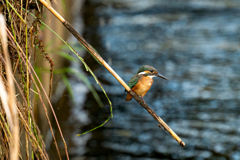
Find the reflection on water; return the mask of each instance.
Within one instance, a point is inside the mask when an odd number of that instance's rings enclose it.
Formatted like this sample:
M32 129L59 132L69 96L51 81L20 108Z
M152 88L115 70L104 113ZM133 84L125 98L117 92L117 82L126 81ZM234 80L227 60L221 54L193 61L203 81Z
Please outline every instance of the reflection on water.
M86 25L84 36L97 51L102 55L105 60L111 59L113 69L127 82L137 71L139 67L144 64L153 65L162 74L168 77L170 81L155 78L153 86L144 99L156 112L183 140L186 144L186 148L181 148L175 140L163 130L159 130L156 121L140 106L135 101L125 102L125 95L123 87L102 67L97 64L91 56L86 56L86 60L94 70L97 76L102 82L113 104L113 119L103 127L91 133L92 137L86 144L86 151L83 156L87 159L176 159L216 159L220 160L231 159L236 160L240 159L240 120L239 116L240 76L240 47L239 43L240 39L240 4L239 0L225 1L206 0L202 1L191 0L187 1L145 0L141 1L133 0L106 0L102 1L96 0L89 0L84 3L83 16ZM89 112L90 124L82 128L83 131L90 129L102 123L109 115L109 108L103 94L98 90L107 108L102 111L89 93L84 108Z

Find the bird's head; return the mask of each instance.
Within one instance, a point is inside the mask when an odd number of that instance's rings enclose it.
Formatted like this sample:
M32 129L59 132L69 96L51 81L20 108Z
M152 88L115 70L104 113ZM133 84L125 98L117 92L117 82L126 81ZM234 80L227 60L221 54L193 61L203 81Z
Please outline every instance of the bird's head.
M139 75L147 76L152 78L155 77L159 77L167 80L170 80L159 73L158 72L155 68L149 65L144 65L140 67L137 73Z

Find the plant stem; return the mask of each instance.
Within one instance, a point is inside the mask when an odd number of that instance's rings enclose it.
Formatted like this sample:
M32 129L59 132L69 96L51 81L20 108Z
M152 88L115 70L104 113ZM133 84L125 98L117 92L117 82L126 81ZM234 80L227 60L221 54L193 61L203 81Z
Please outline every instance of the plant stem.
M183 147L185 146L185 144L171 128L154 112L136 93L132 91L129 87L121 78L105 61L91 46L88 42L86 42L84 38L75 30L69 22L68 22L56 11L44 0L39 0L49 11L57 17L63 24L74 36L85 49L102 64L118 81L130 94L137 102L151 114L156 121L158 121L169 134Z

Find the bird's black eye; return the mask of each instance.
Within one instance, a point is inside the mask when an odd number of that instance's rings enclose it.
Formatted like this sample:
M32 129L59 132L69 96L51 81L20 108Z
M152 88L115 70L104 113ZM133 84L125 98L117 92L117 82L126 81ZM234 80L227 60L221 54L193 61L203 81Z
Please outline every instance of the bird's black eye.
M150 70L151 73L153 73L153 70Z

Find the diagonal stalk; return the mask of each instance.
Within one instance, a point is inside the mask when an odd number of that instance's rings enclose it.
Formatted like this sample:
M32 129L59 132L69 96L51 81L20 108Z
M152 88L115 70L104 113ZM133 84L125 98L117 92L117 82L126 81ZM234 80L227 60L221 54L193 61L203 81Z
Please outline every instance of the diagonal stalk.
M132 91L129 87L114 70L110 67L98 53L93 49L89 43L85 41L85 40L72 26L69 22L68 22L55 10L44 0L39 0L51 13L55 15L57 19L61 21L66 28L70 31L83 47L95 58L108 70L129 93L135 100L151 114L155 120L157 120L170 135L183 147L185 146L185 144L171 128L154 112L136 93Z

